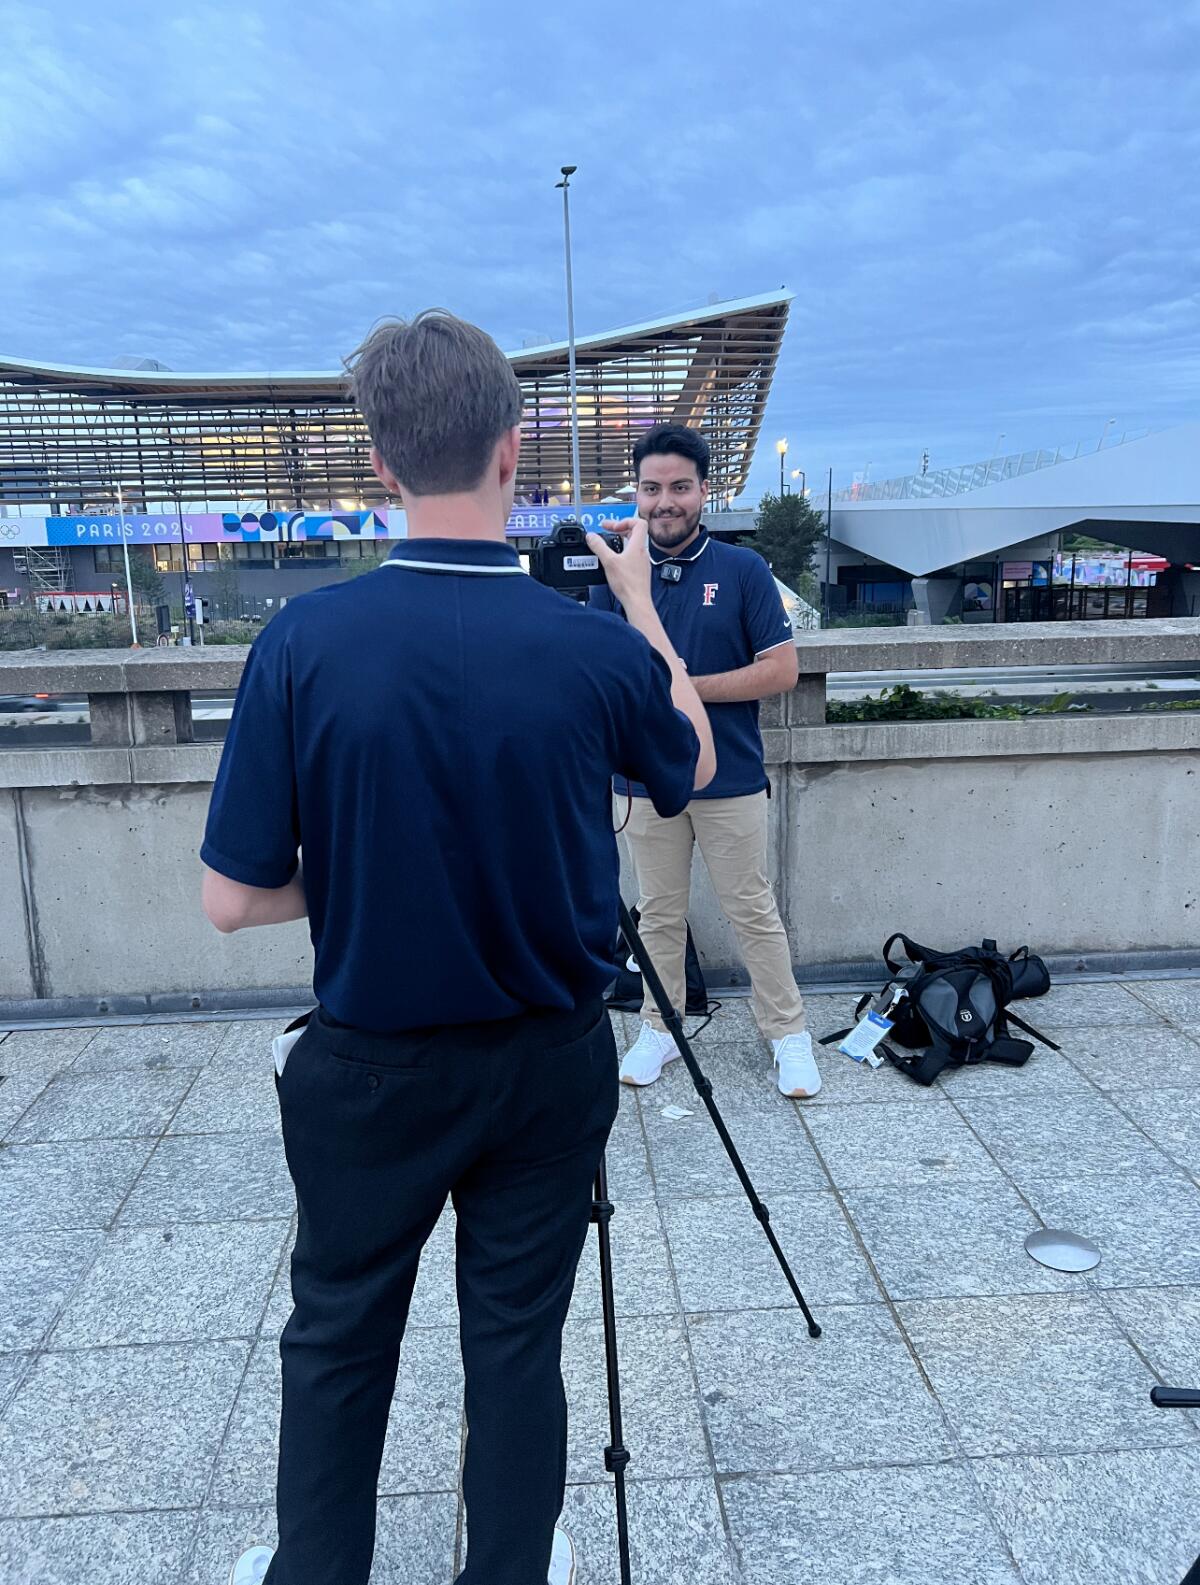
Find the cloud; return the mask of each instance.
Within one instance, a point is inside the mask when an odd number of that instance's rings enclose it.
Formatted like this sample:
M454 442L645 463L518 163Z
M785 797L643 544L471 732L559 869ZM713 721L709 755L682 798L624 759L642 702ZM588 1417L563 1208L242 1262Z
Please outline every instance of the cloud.
M578 163L572 198L577 324L583 334L785 284L797 293L751 488L772 483L775 434L788 433L795 462L815 476L832 463L840 480L870 457L873 478L913 467L926 445L940 465L987 454L1002 429L1013 446L1053 445L1115 412L1129 429L1193 416L1200 305L1197 301L1200 5L1193 0L1134 19L1112 0L1031 9L921 0L901 9L878 1L793 14L763 0L698 0L685 14L659 0L615 0L591 13L521 3L501 11L478 0L367 0L334 12L278 0L194 0L184 12L139 0L102 12L79 0L8 4L0 81L0 234L3 238L3 352L99 365L124 352L151 353L177 369L332 368L378 316L441 302L484 323L505 346L565 331L558 166Z

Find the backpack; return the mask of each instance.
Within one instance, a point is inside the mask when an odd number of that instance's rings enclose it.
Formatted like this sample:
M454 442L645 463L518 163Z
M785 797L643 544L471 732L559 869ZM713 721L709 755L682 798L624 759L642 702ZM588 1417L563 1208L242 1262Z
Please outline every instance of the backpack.
M994 940L985 939L980 946L943 954L924 947L898 932L884 944L883 957L890 977L880 998L890 989L899 996L885 1014L894 1025L879 1048L892 1064L918 1084L929 1087L945 1068L989 1061L1022 1067L1034 1050L1032 1041L1010 1037L1007 1026L1012 1023L1055 1052L1061 1048L1010 1010L1011 1001L1044 995L1050 988L1050 975L1043 960L1022 947L1005 958ZM909 962L907 969L892 961L891 952L899 942ZM876 998L867 994L856 1007L857 1021ZM849 1031L843 1029L822 1039L822 1046L838 1043Z
M643 986L641 974L622 933L618 932L613 959L616 977L606 999L610 1008L637 1011L643 1005ZM708 1015L711 1011L705 982L689 925L685 923L686 932L685 953L686 995L684 1013L690 1016ZM633 908L630 914L635 925L640 921L638 908Z

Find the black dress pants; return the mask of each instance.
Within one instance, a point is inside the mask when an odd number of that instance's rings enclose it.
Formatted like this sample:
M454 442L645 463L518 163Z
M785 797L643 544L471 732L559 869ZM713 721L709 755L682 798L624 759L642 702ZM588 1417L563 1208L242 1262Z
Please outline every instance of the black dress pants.
M294 1311L281 1337L283 1380L278 1490L279 1548L266 1577L269 1585L367 1585L374 1548L377 1482L404 1329L421 1251L450 1195L457 1215L457 1282L467 1430L463 1483L470 1552L458 1585L544 1585L565 1487L566 1407L560 1369L562 1331L589 1219L594 1176L618 1107L617 1060L608 1014L599 1001L568 1012L534 1012L513 1020L381 1036L345 1028L318 1011L292 1050L278 1085L285 1150L300 1210L292 1268Z

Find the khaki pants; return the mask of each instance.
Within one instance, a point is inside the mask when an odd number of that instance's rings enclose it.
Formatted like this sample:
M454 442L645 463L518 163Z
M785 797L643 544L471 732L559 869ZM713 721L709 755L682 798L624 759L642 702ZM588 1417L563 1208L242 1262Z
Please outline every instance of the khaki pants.
M682 1011L685 1000L684 959L693 844L698 843L720 905L732 924L751 983L753 1016L763 1036L773 1040L805 1029L804 1007L792 970L790 949L766 871L767 797L764 793L721 799L694 799L679 816L666 820L657 815L648 797L635 797L625 833L636 870L640 899L640 934L674 1007ZM661 1016L647 993L642 1016L657 1029L664 1029ZM617 825L624 819L627 799L616 799Z

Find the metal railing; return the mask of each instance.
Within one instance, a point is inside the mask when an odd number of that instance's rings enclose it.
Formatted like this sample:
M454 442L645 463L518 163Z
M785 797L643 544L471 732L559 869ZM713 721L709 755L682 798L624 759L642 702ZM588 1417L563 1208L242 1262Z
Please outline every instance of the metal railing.
M1081 440L1072 447L1060 447L1053 451L1040 449L1014 453L953 468L909 475L871 483L856 484L833 493L832 501L843 503L943 497L961 494L1077 459L1082 456L1145 437L1150 431L1145 429L1124 432L1119 439L1103 445Z

